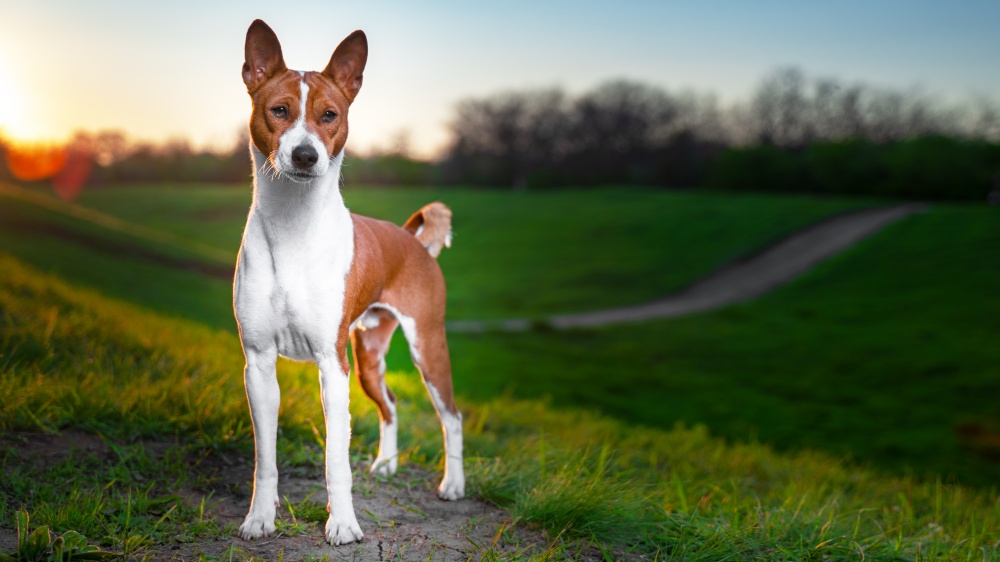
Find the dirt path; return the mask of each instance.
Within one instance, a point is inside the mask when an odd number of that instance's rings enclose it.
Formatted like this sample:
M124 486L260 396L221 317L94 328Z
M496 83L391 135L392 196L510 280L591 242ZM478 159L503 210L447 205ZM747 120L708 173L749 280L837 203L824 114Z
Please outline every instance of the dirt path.
M324 541L322 520L325 512L311 522L300 512L297 526L262 540L244 541L235 534L249 507L253 468L251 460L218 453L202 459L191 458L191 469L212 484L194 489L174 489L169 491L194 507L207 495L206 511L219 522L228 525L228 536L218 539L201 539L191 542L166 541L141 552L152 560L245 560L250 558L266 560L461 561L480 558L485 549L500 557L546 549L546 540L543 532L512 524L510 515L495 506L471 498L447 503L437 498L435 486L442 475L404 464L391 479L369 475L366 460L352 462L354 508L365 537L361 543L333 547ZM42 469L72 458L77 459L92 456L115 463L117 454L99 437L72 429L53 434L23 432L0 434L0 446L15 450L17 462ZM293 520L286 503L296 506L305 500L322 507L327 501L322 468L283 467L279 483L279 495L283 501L277 517L287 524ZM15 529L0 522L0 552L13 552L18 544ZM147 449L161 458L171 443L143 442ZM584 551L580 560L598 560L597 552Z
M406 468L390 480L369 476L362 463L354 467L354 507L365 538L362 542L338 547L331 547L323 538L323 523L312 522L299 534L280 534L260 540L246 541L235 536L187 544L173 543L155 550L154 558L166 560L194 560L200 557L218 557L232 550L267 560L289 560L316 559L372 561L421 560L464 561L477 556L478 550L472 543L488 548L501 527L510 521L510 516L493 506L470 498L448 503L437 498L432 486L440 475L414 468ZM327 500L322 472L311 474L283 474L279 484L279 495L294 505L306 499L324 506ZM211 509L218 519L237 528L249 506L249 495L216 495ZM519 529L503 535L508 538L517 537L517 546L501 541L496 551L518 550L532 544L544 543L544 536ZM241 481L252 479L252 471L243 470ZM285 521L291 519L286 507L278 515Z
M473 499L445 502L436 497L432 484L439 475L413 468L405 469L391 479L377 479L367 474L366 466L354 465L354 507L365 538L358 543L333 548L324 541L321 521L310 523L301 533L279 534L262 540L246 541L234 536L224 539L185 544L174 543L156 550L154 558L168 560L193 560L202 557L217 557L232 549L265 560L323 559L325 555L331 560L425 560L464 561L478 553L472 542L487 548L502 525L511 517L496 507ZM327 500L322 472L311 474L283 474L279 484L279 495L294 505L306 499L325 506ZM249 507L249 495L216 495L211 509L218 519L237 528ZM291 519L286 507L278 513L285 522ZM246 472L244 480L252 479L252 472ZM531 533L518 532L519 539Z
M775 245L748 259L727 265L681 291L651 302L640 305L573 314L551 316L540 321L522 318L499 320L449 322L448 329L453 332L481 332L489 330L510 331L526 331L539 324L558 329L597 327L685 315L709 310L760 296L792 280L826 259L872 235L888 225L912 214L926 210L927 204L914 203L851 212L830 218L793 234Z

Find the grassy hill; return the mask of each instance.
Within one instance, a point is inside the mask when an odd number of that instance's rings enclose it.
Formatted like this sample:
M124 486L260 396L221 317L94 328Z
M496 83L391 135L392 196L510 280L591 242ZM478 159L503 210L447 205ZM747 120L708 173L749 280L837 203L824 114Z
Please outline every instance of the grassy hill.
M464 335L451 337L460 387L470 396L485 398L507 390L517 397L550 396L559 405L589 406L628 421L670 429L677 422L706 424L715 433L737 441L756 440L786 449L818 448L901 473L934 474L988 486L1000 482L1000 345L997 340L1000 323L1000 214L985 207L936 206L930 212L909 218L823 264L795 282L761 298L710 313L601 330L555 333Z
M747 256L788 233L830 215L876 202L860 199L833 199L682 192L628 188L515 193L505 191L419 188L393 189L356 187L345 190L346 205L355 212L401 223L420 206L432 200L444 200L454 211L455 243L440 259L449 285L449 317L456 319L496 318L540 315L639 303L677 289L733 259ZM199 186L187 188L153 187L92 190L81 197L80 204L128 221L151 226L228 252L235 257L249 205L250 190L225 186Z
M520 194L475 190L408 189L396 190L358 188L346 191L347 203L354 211L401 223L419 206L434 199L444 200L455 209L456 244L440 260L449 283L449 318L466 319L530 316L641 302L679 288L729 260L749 255L770 242L812 222L841 211L874 203L870 201L744 195L679 193L629 188ZM81 206L65 204L43 193L0 184L0 249L34 266L100 292L164 313L235 331L231 308L231 268L234 262L249 204L250 190L229 186L152 186L91 190L81 195Z
M125 221L115 217L64 203L46 194L0 183L0 252L8 253L43 271L50 272L81 286L143 306L166 315L192 319L210 326L235 330L231 304L231 280L232 258L229 253L165 231L146 227L144 221Z
M998 556L1000 505L995 488L996 377L997 259L1000 218L990 209L942 205L893 227L769 296L706 315L604 330L450 336L458 390L466 421L471 490L505 507L522 522L573 538L593 538L610 551L694 560L747 559L987 559ZM0 397L0 428L100 434L115 447L115 458L44 464L1 451L0 521L11 522L13 511L25 505L36 523L80 530L116 548L140 551L171 541L185 528L193 540L230 533L196 505L213 490L209 477L180 469L222 455L251 459L249 420L239 374L243 363L232 327L228 282L205 267L224 262L234 249L213 242L240 230L248 192L207 188L93 192L84 201L101 214L90 215L0 192L0 250L18 257L0 259ZM400 221L423 201L442 198L456 209L456 246L442 256L456 317L505 316L508 304L526 314L637 302L688 282L726 259L747 255L781 234L821 217L871 202L608 189L540 194L422 190L347 192L351 209ZM321 418L313 368L282 362L282 458L311 467L320 457L312 422ZM405 462L433 468L439 462L440 430L399 342L390 356L390 385L403 399ZM371 453L377 436L377 417L365 399L352 401L357 454ZM630 265L629 275L600 275L617 259ZM144 519L131 527L122 523L123 512ZM979 487L955 485L952 475Z
M540 526L567 539L589 540L614 557L646 556L675 559L960 560L996 557L1000 508L996 492L887 476L814 452L779 454L762 445L730 443L710 436L704 427L660 430L635 426L579 410L502 397L483 401L461 400L466 419L470 492L509 509L521 524ZM174 541L191 542L230 534L235 530L218 525L208 502L215 482L198 468L211 456L228 455L250 462L251 436L239 374L242 362L235 336L184 321L163 318L41 275L7 257L0 259L1 394L0 417L5 443L26 431L83 431L100 435L114 451L110 459L73 457L53 463L17 454L12 446L0 448L5 478L0 484L0 521L11 526L14 510L27 509L35 523L49 525L58 533L73 528L111 548L136 556ZM312 430L321 413L311 367L282 362L281 458L292 464L318 466L322 458ZM401 398L405 464L440 464L437 423L414 375L393 372L389 382ZM377 417L367 401L353 397L354 450L371 453L377 433ZM295 520L286 507L279 515L286 526ZM299 528L318 535L319 526ZM567 551L549 549L558 558Z

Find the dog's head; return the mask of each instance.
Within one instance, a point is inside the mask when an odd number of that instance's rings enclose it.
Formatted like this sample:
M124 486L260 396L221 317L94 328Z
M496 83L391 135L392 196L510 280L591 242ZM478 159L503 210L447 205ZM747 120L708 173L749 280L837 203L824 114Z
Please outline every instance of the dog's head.
M255 147L266 156L277 173L295 180L305 181L324 175L329 169L331 159L343 150L348 134L348 109L360 90L368 52L366 35L359 29L345 38L335 50L326 68L321 72L288 70L283 59L280 44L273 30L261 20L255 20L248 29L242 75L252 100L250 127L251 139Z

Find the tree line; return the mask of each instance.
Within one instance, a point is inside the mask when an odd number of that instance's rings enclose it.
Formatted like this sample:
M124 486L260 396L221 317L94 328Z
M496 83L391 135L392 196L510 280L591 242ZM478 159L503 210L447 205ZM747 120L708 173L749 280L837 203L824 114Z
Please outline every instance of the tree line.
M458 102L450 124L453 140L439 160L426 163L409 157L405 142L367 157L351 155L342 171L348 184L406 185L441 184L533 189L616 184L627 184L681 188L709 187L736 190L842 193L930 198L977 199L998 188L1000 173L1000 107L986 97L951 106L917 90L903 91L825 78L810 78L797 68L785 68L764 77L748 101L723 107L713 95L674 91L637 81L613 80L574 96L559 88L512 91ZM61 156L81 171L87 186L157 182L249 182L248 134L244 131L228 151L195 150L184 139L158 144L133 141L118 131L74 136ZM0 168L0 178L12 178L9 166ZM0 154L11 150L0 138Z
M447 182L511 187L516 189L624 183L681 188L700 187L965 199L984 198L1000 175L1000 110L991 100L983 99L952 107L918 91L898 91L824 78L810 79L796 68L777 70L762 81L749 101L723 108L713 96L674 92L633 81L611 81L573 98L560 89L510 92L460 102L452 126L455 141L441 163L443 179Z

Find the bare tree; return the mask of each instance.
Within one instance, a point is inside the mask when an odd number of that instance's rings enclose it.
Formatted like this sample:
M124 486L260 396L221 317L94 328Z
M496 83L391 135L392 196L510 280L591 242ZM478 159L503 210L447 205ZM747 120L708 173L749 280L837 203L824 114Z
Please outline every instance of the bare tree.
M962 120L969 135L975 138L981 138L995 141L1000 140L1000 108L994 100L983 96L977 96L969 105L965 115Z
M641 83L621 80L605 83L577 99L573 108L573 145L575 150L601 150L621 154L631 154L648 151L671 134L673 124L678 112L676 102L661 89Z
M96 162L102 166L108 166L117 161L121 160L129 154L131 144L124 133L118 130L107 130L96 133L93 138L93 144Z
M524 92L509 92L482 99L471 99L460 102L452 126L455 139L447 163L455 173L469 177L485 178L493 183L525 188L531 173L560 156L565 149L566 127L565 95L558 88Z
M626 181L650 183L655 181L655 154L677 131L678 104L663 89L636 82L617 80L600 85L576 100L571 111L569 165L579 181L588 182Z
M805 75L797 68L785 68L777 71L766 77L759 87L751 102L751 112L753 120L754 140L759 143L790 147L800 146L815 137L815 128L809 117L810 102L807 98Z

